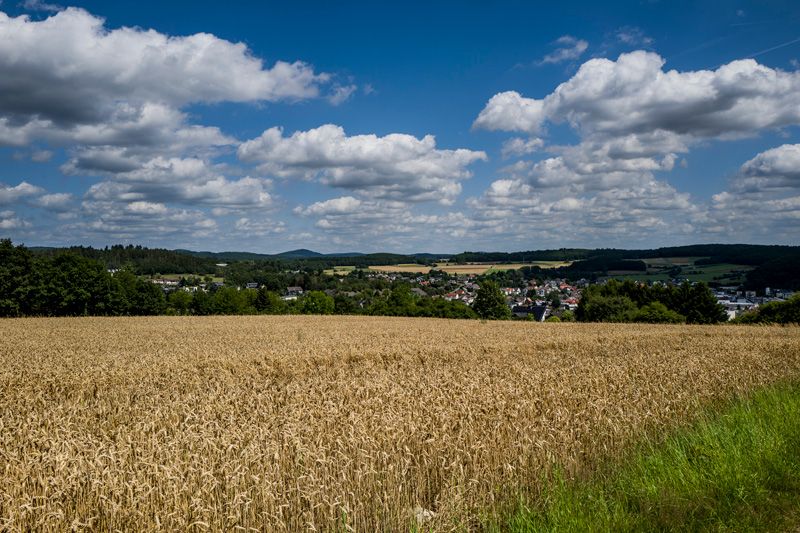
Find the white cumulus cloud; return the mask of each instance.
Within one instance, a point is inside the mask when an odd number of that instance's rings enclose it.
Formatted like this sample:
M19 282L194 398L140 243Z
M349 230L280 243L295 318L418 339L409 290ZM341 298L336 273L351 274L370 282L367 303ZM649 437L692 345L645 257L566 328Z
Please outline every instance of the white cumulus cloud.
M51 193L49 194L45 194L37 198L34 203L38 206L47 209L58 211L68 208L72 202L74 198L71 193Z
M344 214L350 214L355 212L362 206L362 201L351 196L346 196L323 201L316 202L304 208L300 207L295 209L295 213L305 215L321 215Z
M736 60L713 70L688 71L664 70L664 60L656 53L637 51L620 55L616 61L603 58L592 59L584 63L575 75L542 99L528 98L512 91L498 94L491 98L476 120L474 127L495 130L538 132L545 122L567 122L584 136L595 134L620 135L660 131L679 136L684 135L700 138L749 135L762 129L800 123L800 73L783 71L765 66L752 59Z
M729 189L713 196L708 217L708 224L725 234L744 235L753 238L782 242L795 243L800 232L800 144L786 144L760 153L743 164L736 175L732 177Z
M494 95L481 112L473 124L473 128L478 129L513 131L518 131L533 134L539 133L547 117L544 111L544 101L525 97L515 91L508 91Z
M273 198L269 191L271 180L247 176L237 179L229 179L222 174L219 169L204 160L195 158L166 158L158 157L144 163L141 167L127 171L110 174L110 179L93 185L86 193L87 198L99 200L168 202L197 206L202 205L217 207L246 209L251 208L262 208L272 206Z
M487 159L485 152L463 149L449 150L437 149L435 139L431 134L420 139L407 134L391 134L381 137L373 134L348 136L342 127L329 124L306 131L299 131L285 137L281 128L270 128L259 137L241 144L238 152L241 160L260 164L260 169L276 176L318 180L331 187L347 189L370 197L403 201L438 201L446 204L452 202L462 190L460 182L472 176L467 167L473 162Z
M536 152L541 149L544 145L543 139L539 138L524 139L520 138L513 138L504 142L501 151L502 157L507 158L517 156L521 156Z
M184 143L219 144L222 137L217 130L188 126L180 109L191 103L292 101L318 97L331 82L331 74L315 72L312 66L301 61L278 61L268 67L242 43L230 42L208 33L174 36L139 28L107 28L103 19L77 8L67 8L39 22L25 15L14 17L0 13L0 144L25 145L37 139L66 144L112 145L121 146L156 145L179 135ZM343 99L348 88L340 88L332 98Z
M798 145L787 145L761 153L743 165L728 191L716 195L711 203L695 200L656 176L671 171L682 154L708 139L723 141L756 135L762 131L800 124L800 73L768 67L752 59L733 61L713 70L681 71L665 69L665 61L657 54L640 50L620 55L616 60L599 58L586 61L573 76L542 98L528 98L512 90L493 95L475 120L474 128L528 133L531 139L510 139L504 146L508 155L528 151L527 142L538 144L549 124L567 124L580 138L575 145L546 147L551 156L538 160L522 159L501 170L502 174L481 197L469 200L478 217L508 221L511 228L520 220L535 224L545 215L552 218L548 223L577 235L583 227L583 237L597 236L609 242L651 238L668 229L670 234L719 235L767 235L780 225L796 228L793 194L772 192L798 186ZM642 34L627 29L616 36L627 45L643 39ZM781 215L766 215L750 224L750 215L758 204Z
M27 198L44 193L44 189L40 187L31 184L25 181L21 181L17 186L12 186L0 183L0 205L14 204L25 198Z
M739 190L759 191L767 189L789 188L800 189L800 144L787 144L760 153L742 165L741 171L734 184L735 188Z
M564 35L557 39L554 44L558 46L555 50L541 59L540 64L554 64L577 59L588 49L588 42L569 35Z

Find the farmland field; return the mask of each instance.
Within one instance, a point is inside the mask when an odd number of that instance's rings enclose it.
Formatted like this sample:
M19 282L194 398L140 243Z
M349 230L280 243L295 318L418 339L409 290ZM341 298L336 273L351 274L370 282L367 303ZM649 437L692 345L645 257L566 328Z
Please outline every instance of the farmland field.
M534 261L536 262L516 263L469 263L465 264L453 263L437 263L435 269L439 270L452 274L468 274L481 275L493 271L510 270L514 270L529 266L537 266L541 268L557 268L563 266L568 266L572 262L552 261ZM386 265L369 267L373 270L385 272L409 272L426 273L430 272L432 268L416 264L401 264L397 265Z
M673 257L669 258L658 258L642 259L647 265L647 272L634 272L610 271L609 276L622 281L626 280L639 281L666 281L675 277L668 272L671 267L681 267L681 271L676 277L684 278L692 282L718 282L722 284L741 284L744 280L744 273L754 268L752 266L723 263L695 265L695 261L701 257Z
M371 266L367 269L374 271L385 272L416 273L424 274L427 273L432 269L430 267L418 264L398 264L396 265L387 265Z
M701 257L657 257L653 258L641 259L646 263L649 268L656 267L690 266L694 264L697 259L701 259Z
M355 266L336 266L329 269L324 270L323 273L327 275L334 276L334 275L339 276L346 276L355 270Z
M178 281L182 278L188 278L197 277L201 279L205 278L207 276L203 274L176 274L170 273L168 274L161 274L155 277L163 279ZM225 278L218 276L211 276L213 282L223 282ZM149 276L146 277L149 278Z
M617 456L638 438L690 422L698 409L767 384L800 378L800 329L791 327L599 325L492 322L372 317L207 317L9 319L0 323L0 529L185 530L253 528L264 530L337 529L363 531L408 529L418 518L435 530L475 528L481 519L522 494L535 495L540 482L555 464L571 475L589 472L601 458Z

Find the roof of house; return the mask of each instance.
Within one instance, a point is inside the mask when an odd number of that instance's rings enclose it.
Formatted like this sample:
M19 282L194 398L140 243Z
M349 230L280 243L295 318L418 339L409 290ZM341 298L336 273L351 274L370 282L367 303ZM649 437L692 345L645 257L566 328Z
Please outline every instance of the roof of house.
M516 316L521 317L526 317L533 314L535 320L540 322L543 321L547 313L547 306L542 305L540 306L516 306L511 310Z

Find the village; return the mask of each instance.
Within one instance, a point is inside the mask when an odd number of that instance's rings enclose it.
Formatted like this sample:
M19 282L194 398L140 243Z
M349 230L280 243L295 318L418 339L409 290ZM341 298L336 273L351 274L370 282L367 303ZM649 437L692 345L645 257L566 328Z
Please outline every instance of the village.
M593 282L586 279L572 281L562 278L538 280L527 280L518 276L517 283L501 285L500 289L514 318L543 322L552 317L564 318L570 320L577 309L584 289L590 285L606 283L609 278L601 278ZM412 295L418 298L442 299L449 302L460 302L468 306L473 305L484 276L473 274L449 274L434 270L424 274L404 272L390 272L365 270L357 271L358 279L376 286L374 293L379 296L389 292L391 288L398 284L408 285ZM738 286L720 286L712 289L714 297L727 313L728 320L732 320L771 302L784 302L795 294L789 290L766 288L762 296L753 290L743 290ZM353 290L348 285L346 276L331 276L342 288L305 287L298 285L287 286L278 292L284 302L294 302L312 290L320 290L330 297L340 296L355 299L359 308L363 309L368 305L362 291ZM209 278L183 277L179 279L156 277L149 281L159 286L167 293L178 290L189 292L212 292L226 286L225 282ZM650 286L677 286L685 281L677 278L669 281L649 281ZM257 282L247 282L234 288L238 290L258 290L265 286ZM302 272L295 270L288 273L297 275Z
M729 320L735 319L745 313L753 311L757 309L765 304L773 302L784 302L790 299L794 294L791 290L765 288L764 296L757 296L756 291L751 290L743 291L738 287L728 286L718 288L713 290L714 294L717 299L718 303L724 307L728 315Z

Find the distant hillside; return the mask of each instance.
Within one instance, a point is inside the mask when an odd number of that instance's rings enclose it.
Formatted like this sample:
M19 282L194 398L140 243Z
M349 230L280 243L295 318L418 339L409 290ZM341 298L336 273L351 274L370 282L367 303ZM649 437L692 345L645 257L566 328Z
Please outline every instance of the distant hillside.
M645 259L663 257L708 257L709 262L743 264L756 266L776 258L800 254L800 246L729 244L701 244L675 247L667 247L655 249L577 249L569 248L512 252L463 252L452 257L453 262L512 262L535 261L574 261L598 258L625 260Z
M52 256L64 253L71 253L99 261L108 269L131 268L136 274L149 275L160 273L195 274L213 274L216 270L215 262L210 259L171 250L146 248L139 245L115 245L110 247L100 248L77 246L66 248L40 247L30 247L30 251L37 255Z
M264 260L273 259L275 256L248 252L221 252L199 251L195 251L183 249L175 249L176 253L184 254L213 260L216 262L224 262L252 260Z
M362 267L409 263L432 264L443 257L457 263L478 262L502 262L573 261L572 266L549 270L547 274L575 278L593 278L613 270L644 270L644 264L639 260L663 257L696 257L696 265L728 263L755 267L747 275L747 286L753 288L776 287L800 290L800 246L729 244L702 244L685 246L635 250L613 249L589 249L569 248L512 252L465 252L458 254L419 253L408 255L385 253L362 254L357 252L324 254L308 249L296 249L277 254L227 251L223 252L153 249L129 245L117 245L100 249L79 246L67 248L31 247L33 254L52 256L66 251L101 261L109 268L120 268L126 266L141 274L171 273L186 274L213 274L217 270L216 263L257 262L270 262L272 269L322 270L337 266L349 266Z
M275 255L274 257L290 259L300 259L321 257L325 254L306 249L298 249L280 253Z
M329 257L356 257L366 255L358 252L343 252L327 254L323 254L309 249L300 249L288 251L276 254L265 254L249 252L241 252L229 251L223 252L195 251L183 249L176 249L175 252L201 257L208 258L224 262L250 260L248 261L269 260L280 260L311 259Z
M455 255L453 254L444 254L422 253L416 253L411 256L420 259L434 260L443 259L449 259Z

